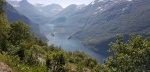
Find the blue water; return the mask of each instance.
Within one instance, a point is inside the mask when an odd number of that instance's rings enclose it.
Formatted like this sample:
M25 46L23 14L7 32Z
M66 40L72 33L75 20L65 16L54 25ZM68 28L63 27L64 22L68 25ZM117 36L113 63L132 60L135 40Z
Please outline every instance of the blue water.
M48 44L50 45L53 44L56 46L61 46L62 49L66 51L72 51L70 52L77 51L84 52L92 57L97 59L101 64L104 62L105 56L103 56L100 54L92 50L87 48L82 45L81 46L80 40L79 40L75 38L68 39L69 35L65 34L55 34L55 37L54 37L50 34L48 34L47 37L49 40Z

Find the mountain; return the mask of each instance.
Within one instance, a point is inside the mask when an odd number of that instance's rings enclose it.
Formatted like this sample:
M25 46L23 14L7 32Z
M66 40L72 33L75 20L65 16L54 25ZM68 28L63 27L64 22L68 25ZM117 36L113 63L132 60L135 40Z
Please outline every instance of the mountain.
M68 16L73 14L82 9L85 5L78 5L72 4L70 5L64 9L58 14L56 15L59 16L66 16L67 15Z
M63 9L59 4L52 4L48 5L36 4L37 5L33 5L41 12L42 12L51 17L52 16L56 15L58 13Z
M149 17L150 12L150 8L149 10L150 5L150 1L148 0L103 0L95 0L86 6L84 5L77 5L73 4L61 10L61 8L59 5L55 4L54 4L47 6L40 5L36 6L34 6L30 4L26 1L21 3L19 2L20 7L16 5L19 3L14 4L18 7L15 8L18 8L25 10L25 7L23 6L29 6L27 11L32 12L27 14L31 14L33 13L37 15L37 18L41 18L45 20L47 20L41 17L43 16L40 17L38 13L41 13L44 9L45 7L45 12L41 14L48 14L48 9L50 10L49 12L52 13L51 10L55 9L57 10L53 10L57 12L53 16L53 18L49 18L50 23L57 25L60 27L62 27L71 35L75 36L80 39L82 40L82 44L94 50L96 50L102 53L105 52L108 48L108 44L110 41L114 41L115 39L116 34L122 34L126 36L125 38L128 38L127 34L146 34L150 29L150 24L149 26L150 20L150 15ZM32 14L27 16L31 16L32 18ZM35 13L38 12L37 14Z
M149 6L150 8L150 1L146 0L134 0L130 1L120 0L120 2L114 2L117 0L108 0L105 5L109 5L111 6L107 7L101 11L97 12L98 13L93 13L93 14L89 19L87 23L86 22L82 30L76 34L80 39L84 39L85 43L84 44L92 46L91 45L95 46L92 48L101 48L103 43L103 41L110 40L117 34L125 34L123 35L130 34L145 34L149 32L150 30L150 16L148 16L150 13ZM109 4L111 2L114 4ZM104 50L102 49L97 49L100 50ZM100 1L99 4L101 3Z
M6 2L7 2L13 6L14 7L19 7L20 6L19 3L21 1L13 0L6 0Z
M51 21L51 23L59 24L60 23L64 23L65 21L65 24L68 20L69 16L73 15L79 11L83 9L85 9L83 8L87 6L83 4L79 5L72 4L68 6L62 10L57 14L55 15ZM69 22L70 22L70 21L69 20Z
M35 6L31 4L26 0L17 1L11 0L7 0L8 4L9 3L18 11L29 18L31 20L34 22L41 24L45 23L49 23L48 22L50 18L50 17L47 16L41 12L35 7L33 7Z
M27 23L30 27L30 30L35 33L37 38L41 38L42 40L47 41L47 38L40 33L39 25L31 21L25 16L21 14L13 7L9 4L7 4L4 8L6 12L7 18L9 22L18 21L19 20L25 23L26 25Z
M150 1L148 0L108 0L95 0L85 7L79 11L74 13L74 14L68 16L65 21L61 22L62 26L63 25L69 26L65 28L69 30L68 31L72 33L72 35L76 36L77 38L81 39L83 44L88 47L98 51L102 53L105 52L108 48L108 43L114 41L115 39L116 34L122 34L126 36L127 39L127 36L125 35L132 34L145 34L149 32L150 30L150 15L149 17L150 11ZM61 23L54 22L54 23L59 24ZM75 30L70 30L70 29L74 29Z

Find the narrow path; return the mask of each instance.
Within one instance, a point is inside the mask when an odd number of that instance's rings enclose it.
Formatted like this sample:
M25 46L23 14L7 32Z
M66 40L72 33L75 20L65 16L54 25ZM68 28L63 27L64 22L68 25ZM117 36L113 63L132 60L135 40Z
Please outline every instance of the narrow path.
M11 68L7 67L9 66L4 64L5 63L0 62L0 72L12 72Z

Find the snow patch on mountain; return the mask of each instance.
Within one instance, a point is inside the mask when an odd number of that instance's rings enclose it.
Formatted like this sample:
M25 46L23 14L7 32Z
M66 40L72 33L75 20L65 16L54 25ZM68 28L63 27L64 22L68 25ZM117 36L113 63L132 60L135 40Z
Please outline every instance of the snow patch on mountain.
M95 0L90 3L92 5L99 3L102 3L110 1L111 2L115 2L115 3L123 1L133 1L131 0Z
M124 13L129 7L129 5L126 6L126 7L122 9L122 13Z
M118 4L122 2L129 1L129 2L133 0L95 0L88 5L96 6L95 7L95 12L94 10L93 14L96 14L104 11L116 4L118 3ZM128 6L124 8L123 7L122 12L123 12L128 9L129 6Z
M16 7L14 8L19 7L20 7L19 3L18 5L13 5L13 7Z
M79 5L77 5L77 9L82 9L87 6L83 4Z
M14 7L20 7L19 2L22 0L5 0Z

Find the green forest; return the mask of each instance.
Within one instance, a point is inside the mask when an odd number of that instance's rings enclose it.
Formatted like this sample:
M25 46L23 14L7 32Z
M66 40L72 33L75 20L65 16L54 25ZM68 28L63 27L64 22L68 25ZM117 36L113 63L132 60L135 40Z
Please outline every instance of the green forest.
M5 12L2 7L7 4L4 0L0 0L0 62L2 62L6 64L11 68L12 68L12 72L149 72L150 70L150 33L146 36L136 35L130 35L130 36L129 40L125 41L124 42L123 36L119 35L117 35L116 40L117 41L113 43L109 43L110 49L107 51L114 54L104 60L104 64L99 64L99 62L95 59L89 56L82 52L77 51L73 52L66 52L61 49L61 47L56 47L53 45L48 46L48 44L39 39L35 38L34 33L30 32L29 27L24 23L20 21L19 21L8 23Z

